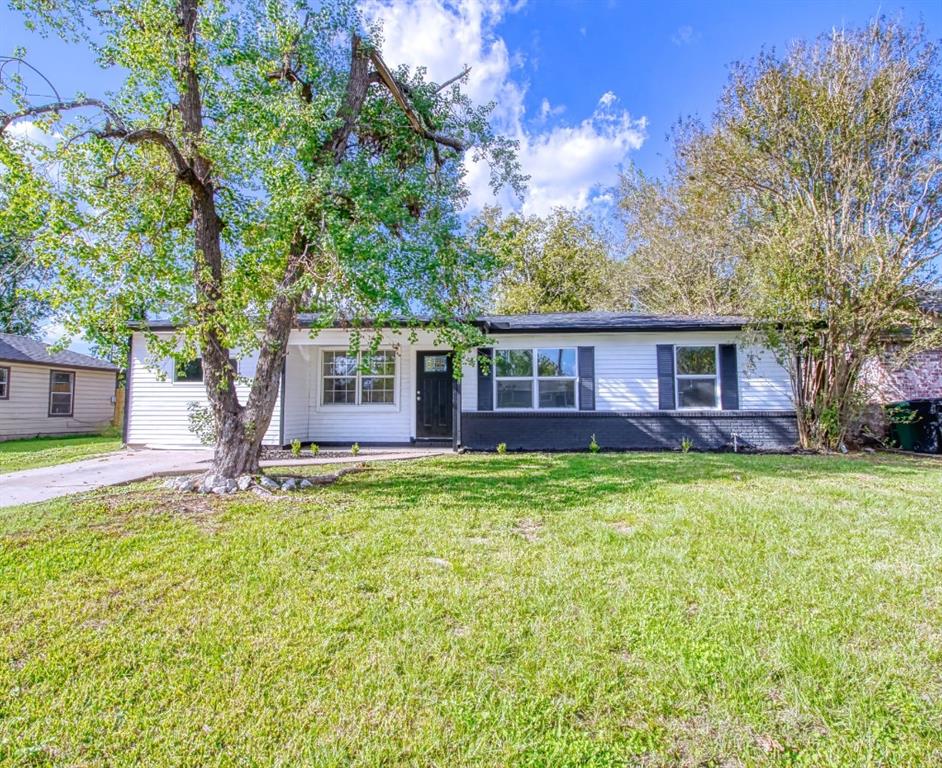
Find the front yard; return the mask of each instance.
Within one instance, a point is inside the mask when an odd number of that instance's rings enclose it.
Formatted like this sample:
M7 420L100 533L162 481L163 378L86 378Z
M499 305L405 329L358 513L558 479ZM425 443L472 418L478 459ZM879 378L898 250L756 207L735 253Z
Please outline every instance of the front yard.
M57 437L44 437L0 442L0 474L22 470L55 465L90 458L122 449L122 440L118 435L88 435Z
M530 455L452 457L376 467L331 486L277 501L182 496L146 484L0 513L0 763L5 765L632 766L925 766L942 764L942 468L938 462L895 458L636 454Z

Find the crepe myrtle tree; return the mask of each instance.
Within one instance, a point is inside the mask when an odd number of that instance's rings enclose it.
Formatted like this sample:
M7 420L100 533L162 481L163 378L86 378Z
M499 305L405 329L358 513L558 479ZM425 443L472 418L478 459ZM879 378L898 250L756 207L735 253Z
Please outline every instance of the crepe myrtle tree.
M477 341L475 329L459 321L470 312L490 261L463 239L459 215L469 193L463 181L466 158L489 163L492 186L521 185L514 144L490 132L488 107L475 107L461 91L469 70L442 84L428 82L423 69L390 68L379 53L380 30L367 27L352 3L285 0L238 4L195 0L134 0L92 4L75 0L19 0L30 23L91 47L100 65L123 73L121 88L106 97L59 94L41 66L20 50L4 62L3 87L9 109L0 119L4 149L44 182L38 196L47 216L30 244L34 258L56 272L45 297L73 327L104 341L127 335L127 321L146 311L170 317L180 329L169 338L150 337L157 354L182 358L199 352L217 433L213 473L226 478L259 471L260 442L271 420L290 332L300 311L313 311L323 325L342 319L360 331L354 343L377 344L377 336L364 325L369 316L381 325L399 316L406 334L422 311L458 354ZM244 404L238 399L230 356L258 350L257 368ZM44 142L27 141L36 127L47 132ZM38 101L31 93L50 91L49 97Z

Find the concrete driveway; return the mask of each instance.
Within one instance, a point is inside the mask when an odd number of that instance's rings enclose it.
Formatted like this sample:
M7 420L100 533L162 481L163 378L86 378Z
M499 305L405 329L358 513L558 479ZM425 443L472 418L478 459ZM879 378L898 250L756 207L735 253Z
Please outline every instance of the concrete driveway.
M158 474L189 471L201 471L207 468L212 456L211 450L164 451L148 449L129 449L93 458L47 467L26 470L0 475L0 507L43 501L106 486L118 485L146 478Z
M125 450L89 459L47 467L26 470L0 475L0 508L43 501L108 486L119 485L160 475L206 472L212 458L212 449L184 450L160 450L143 448ZM283 466L318 465L413 459L452 453L451 449L416 447L401 448L367 448L358 456L307 458L296 460L268 460L260 462L262 467Z

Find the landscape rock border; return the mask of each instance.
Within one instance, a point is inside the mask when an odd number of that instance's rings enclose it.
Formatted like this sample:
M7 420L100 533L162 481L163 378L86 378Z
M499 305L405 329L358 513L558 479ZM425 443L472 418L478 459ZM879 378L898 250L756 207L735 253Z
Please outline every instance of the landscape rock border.
M211 472L201 474L170 477L164 483L164 487L170 490L203 494L226 495L253 490L268 494L286 491L293 492L331 484L346 475L363 471L368 468L364 462L353 466L344 468L332 473L313 476L276 476L263 474L257 475L246 474L234 479L221 477Z

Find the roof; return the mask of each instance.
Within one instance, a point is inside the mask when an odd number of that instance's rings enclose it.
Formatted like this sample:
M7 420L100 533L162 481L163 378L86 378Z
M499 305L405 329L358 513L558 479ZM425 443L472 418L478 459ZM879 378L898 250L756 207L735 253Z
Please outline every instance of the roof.
M111 371L118 371L117 366L107 361L87 355L67 350L59 352L50 352L47 345L29 337L4 333L0 333L0 361L38 364L61 367L72 368L97 369Z
M746 317L734 316L678 315L613 312L575 312L514 315L492 315L479 317L477 322L484 331L492 333L505 332L570 332L593 331L599 332L630 331L641 332L664 331L740 330L748 321Z
M942 315L942 290L937 290L928 293L920 303L921 306L924 311L931 314Z
M737 316L686 315L670 315L617 312L574 312L508 315L482 315L470 321L487 333L544 332L601 332L702 331L740 330L748 323L748 318ZM171 321L164 318L129 324L132 329L148 328L153 331L172 330L178 326ZM385 319L382 327L394 327L433 324L433 319L425 317ZM308 328L317 324L317 315L303 313L298 316L297 327ZM338 328L352 327L352 322L339 320L334 322L331 327ZM370 321L359 321L355 324L360 327L369 327L375 324Z

